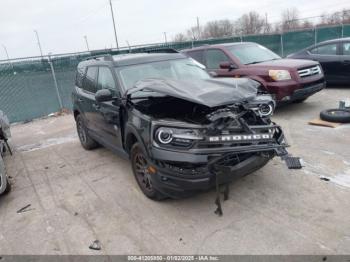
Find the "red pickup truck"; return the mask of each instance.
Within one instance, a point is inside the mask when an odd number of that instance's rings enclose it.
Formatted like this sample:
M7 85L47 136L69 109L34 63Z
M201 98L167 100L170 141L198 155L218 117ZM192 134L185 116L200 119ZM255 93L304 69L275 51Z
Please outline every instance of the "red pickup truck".
M213 45L207 45L196 48L184 50L182 52L202 64L206 66L207 71L216 77L248 77L261 83L262 91L270 93L277 103L286 102L302 102L315 93L321 91L325 86L325 80L322 68L318 62L307 60L285 59L282 58L270 50L256 43L233 43Z

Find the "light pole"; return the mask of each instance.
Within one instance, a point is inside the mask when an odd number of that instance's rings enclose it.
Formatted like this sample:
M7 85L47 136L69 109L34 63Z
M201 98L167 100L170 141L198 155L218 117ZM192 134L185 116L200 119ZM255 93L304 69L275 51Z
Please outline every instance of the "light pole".
M129 53L131 53L131 48L128 40L126 40L127 45L129 50Z
M165 31L164 34L165 44L167 44L167 33Z
M110 4L112 19L114 31L115 38L116 44L117 49L119 49L119 47L117 35L115 21L114 17L114 13L113 9L112 0L109 0Z
M198 40L202 39L201 38L201 34L200 27L199 17L197 17L197 26L198 36Z
M13 71L14 69L12 62L11 63L10 59L6 46L2 44L2 46L6 54L8 62L10 65L12 69Z
M84 35L85 42L86 42L87 49L90 53L89 45L88 42L87 37L88 36Z
M37 42L40 52L42 58L43 58L43 54L41 45L38 32L36 31L38 30L34 30L37 40Z

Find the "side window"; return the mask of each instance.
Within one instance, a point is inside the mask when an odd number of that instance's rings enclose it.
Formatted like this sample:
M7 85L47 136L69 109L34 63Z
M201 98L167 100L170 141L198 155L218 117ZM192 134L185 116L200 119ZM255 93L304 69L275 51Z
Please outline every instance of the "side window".
M346 43L343 43L343 55L350 55L350 42Z
M210 69L220 69L220 63L225 62L229 62L230 60L224 52L220 50L216 49L208 49L206 53L206 58L207 68Z
M197 51L193 51L187 52L188 57L189 56L200 63L204 65L204 59L203 55L204 51L203 50L199 50Z
M80 66L80 67L78 66L76 74L75 84L77 87L82 88L82 84L85 72L85 69L87 68Z
M116 86L115 81L112 74L111 70L107 67L99 67L98 82L98 90L105 89L109 89L116 90Z
M96 80L98 69L98 67L88 67L85 78L84 77L83 88L85 90L94 93L96 93L97 89L96 84Z
M312 54L325 55L336 55L337 53L337 44L326 44L328 45L323 45L315 48L310 51Z

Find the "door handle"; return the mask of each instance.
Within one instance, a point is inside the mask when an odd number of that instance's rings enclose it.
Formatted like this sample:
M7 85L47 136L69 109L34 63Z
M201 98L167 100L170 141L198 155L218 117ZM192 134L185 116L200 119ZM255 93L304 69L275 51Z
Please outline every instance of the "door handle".
M101 109L100 108L100 106L99 105L94 103L94 104L91 105L97 110Z

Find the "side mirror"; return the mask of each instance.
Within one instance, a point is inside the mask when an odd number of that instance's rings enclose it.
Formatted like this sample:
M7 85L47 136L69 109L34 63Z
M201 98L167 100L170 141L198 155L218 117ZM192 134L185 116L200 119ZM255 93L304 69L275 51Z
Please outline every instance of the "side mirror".
M228 69L228 71L231 71L238 68L233 64L230 62L221 62L220 64L220 68L223 69Z
M112 90L106 89L102 89L98 91L97 91L95 95L95 100L98 102L104 102L113 100L113 95L111 91Z

